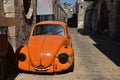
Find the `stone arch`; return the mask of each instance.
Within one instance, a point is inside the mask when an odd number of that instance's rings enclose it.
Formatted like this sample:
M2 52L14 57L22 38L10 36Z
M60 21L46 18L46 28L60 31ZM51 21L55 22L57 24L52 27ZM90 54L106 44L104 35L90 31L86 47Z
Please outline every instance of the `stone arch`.
M106 1L103 0L101 4L100 11L100 13L98 23L98 32L101 34L108 34L109 30L109 12L108 7Z
M32 0L22 0L23 8L24 14L27 19L31 19L31 18L33 14L33 4Z

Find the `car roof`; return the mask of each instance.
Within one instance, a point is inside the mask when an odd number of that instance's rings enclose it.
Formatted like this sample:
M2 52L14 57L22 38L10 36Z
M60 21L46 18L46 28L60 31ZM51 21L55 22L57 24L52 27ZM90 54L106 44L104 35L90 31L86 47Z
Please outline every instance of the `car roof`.
M68 25L66 23L59 21L43 21L38 23L37 22L36 27L37 25L46 24L58 24L64 27L64 28Z
M56 24L61 25L64 29L66 33L66 30L67 24L61 21L42 21L37 23L32 27L32 29L31 36L32 34L34 29L37 25L48 24Z

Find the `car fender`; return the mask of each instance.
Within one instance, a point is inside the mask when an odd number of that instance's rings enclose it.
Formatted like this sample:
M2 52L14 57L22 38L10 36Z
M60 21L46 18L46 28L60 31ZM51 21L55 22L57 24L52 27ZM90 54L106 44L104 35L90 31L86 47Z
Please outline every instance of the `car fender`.
M57 72L66 70L70 68L74 61L74 52L71 46L68 46L67 48L63 46L59 51L57 55L56 54L56 58L54 66L54 72ZM62 64L60 63L58 58L57 57L58 55L62 53L63 52L64 52L68 54L69 56L69 60L66 64Z
M29 52L27 45L26 45L22 47L19 52L18 55L21 53L23 53L25 56L25 60L23 61L18 60L18 68L24 70L29 70L30 69L29 66L30 68L29 64L30 64L29 54L28 50Z

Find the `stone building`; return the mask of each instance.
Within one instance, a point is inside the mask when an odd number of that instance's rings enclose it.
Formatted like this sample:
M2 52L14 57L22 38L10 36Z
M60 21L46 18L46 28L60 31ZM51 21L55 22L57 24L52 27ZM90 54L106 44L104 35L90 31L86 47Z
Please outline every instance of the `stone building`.
M83 28L84 26L84 19L85 15L84 17L85 13L85 12L89 4L90 3L83 0L76 0L76 11L78 18L78 22L77 22L78 24L78 28Z
M3 0L3 2L1 4L3 3L5 16L7 17L14 18L19 18L20 20L20 25L18 26L13 26L9 28L9 34L8 32L9 36L9 40L11 44L13 47L14 51L19 47L24 44L25 44L26 40L27 41L31 28L31 27L35 22L36 24L36 0Z
M75 13L74 8L75 7L71 4L67 3L63 3L63 5L61 2L61 5L67 14L68 19L69 18L73 16L71 15Z
M120 19L120 18L119 14L120 16L120 10L119 12L120 6L120 1L118 0L84 0L87 1L92 1L94 2L92 11L92 17L91 15L92 19L92 29L96 32L100 34L106 34L104 35L108 36L113 39L120 39L120 26L119 28L120 22L119 23Z
M84 28L86 28L92 30L92 17L93 13L94 3L91 2L87 8L85 12L84 23Z

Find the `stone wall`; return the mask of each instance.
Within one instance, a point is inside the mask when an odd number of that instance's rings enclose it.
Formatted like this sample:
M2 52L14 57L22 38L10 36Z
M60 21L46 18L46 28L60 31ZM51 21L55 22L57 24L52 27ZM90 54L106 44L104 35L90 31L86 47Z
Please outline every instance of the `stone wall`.
M105 26L100 24L104 24L100 22L102 21L101 20L103 16L105 20L106 17L107 21L105 25L107 25L108 25L108 31L107 29L108 33L107 32L108 36L112 37L110 38L115 38L117 33L117 26L116 21L117 23L116 19L117 21L116 17L117 19L117 0L114 0L113 2L110 0L98 0L98 1L95 7L94 6L93 17L93 29L97 32L103 33L102 32L105 30L100 28L103 26ZM105 12L104 16L102 15L100 15L104 13Z
M15 14L16 18L20 18L21 22L21 25L16 27L16 31L15 29L16 33L15 31L16 35L16 43L17 45L16 46L17 48L26 43L29 37L29 35L31 31L31 27L35 22L36 24L36 4L35 0L27 0L31 2L27 2L26 0L15 0L16 9L15 10ZM25 7L28 5L26 3L30 4L29 5L29 7Z
M30 31L31 31L31 27L35 22L36 24L36 0L4 0L4 4L5 16L8 17L15 18L19 18L21 23L19 23L21 24L17 26L13 26L9 28L9 40L14 50L14 52L17 48L26 43L29 37Z
M84 24L84 20L86 8L88 7L89 3L85 1L83 2L81 2L77 4L77 8L78 12L77 10L78 18L78 28L83 28Z
M118 16L119 18L118 10L119 6L118 8L118 0L85 0L88 1L92 1L94 2L92 6L93 6L92 10L89 11L85 13L89 13L91 11L92 15L91 17L92 19L92 30L93 30L98 33L101 34L108 36L113 39L115 39L119 38L120 33L120 29L118 25L119 25L118 22Z
M0 16L4 16L4 13L3 2L4 1L0 0Z
M4 9L5 15L6 17L15 18L15 9L14 0L3 0L4 2ZM11 44L12 45L14 50L15 50L15 26L11 26L13 27L9 27L8 32L9 36L9 40Z

